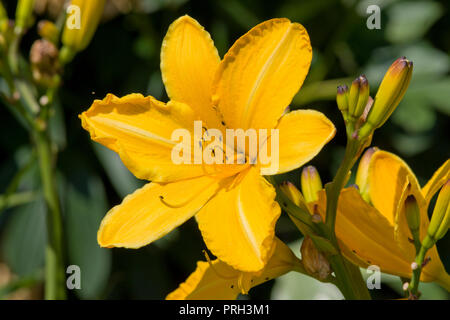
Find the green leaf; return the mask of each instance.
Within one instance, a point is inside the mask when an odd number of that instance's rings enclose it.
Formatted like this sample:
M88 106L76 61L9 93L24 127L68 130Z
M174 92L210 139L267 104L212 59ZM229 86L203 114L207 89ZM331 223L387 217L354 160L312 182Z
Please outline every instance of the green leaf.
M450 115L450 78L448 77L442 79L438 79L434 81L427 81L421 82L414 86L414 90L417 94L422 96L426 98L436 109L445 114Z
M372 53L371 57L367 66L363 68L362 72L366 75L370 82L372 88L376 88L380 83L389 67L396 59L402 56L406 56L409 60L413 61L414 66L413 75L410 86L411 88L418 84L441 78L444 75L450 70L450 59L447 53L437 49L428 43L424 42L415 43L411 45L397 45L375 49Z
M388 13L389 20L386 27L386 38L393 43L407 43L422 38L429 29L443 14L443 9L441 4L433 1L410 1L406 2L401 2L393 5L389 8Z
M65 208L66 218L66 229L68 244L68 255L70 264L79 266L81 270L81 290L76 290L76 294L81 298L86 299L90 299L99 298L105 287L109 277L111 266L111 250L100 248L97 242L97 231L103 216L108 210L105 192L102 182L98 177L91 175L86 175L78 174L77 178L73 178L67 183Z
M431 138L427 136L422 135L400 134L395 134L392 139L393 144L397 150L399 150L401 154L405 156L410 157L425 151L431 146Z
M28 276L36 273L39 269L44 267L46 238L46 210L44 201L41 197L39 200L21 207L14 208L10 213L11 215L7 225L3 241L1 245L5 261L14 273L20 276Z
M404 128L406 131L413 132L422 132L426 131L430 129L434 126L436 120L436 116L434 110L430 106L429 102L422 96L417 95L412 92L409 92L392 116L392 120L397 124Z

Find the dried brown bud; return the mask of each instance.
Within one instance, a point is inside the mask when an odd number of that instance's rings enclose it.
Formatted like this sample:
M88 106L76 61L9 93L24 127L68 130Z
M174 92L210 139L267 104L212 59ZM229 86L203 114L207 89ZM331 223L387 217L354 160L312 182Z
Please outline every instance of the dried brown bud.
M56 46L51 42L45 39L41 39L34 42L31 48L30 53L30 60L32 67L33 77L35 81L46 86L52 86L56 80L60 67L58 58L59 52Z
M329 263L326 257L322 253L318 251L310 237L305 237L302 243L301 249L302 261L305 268L307 272L316 277L322 280L326 279L331 273L331 268Z

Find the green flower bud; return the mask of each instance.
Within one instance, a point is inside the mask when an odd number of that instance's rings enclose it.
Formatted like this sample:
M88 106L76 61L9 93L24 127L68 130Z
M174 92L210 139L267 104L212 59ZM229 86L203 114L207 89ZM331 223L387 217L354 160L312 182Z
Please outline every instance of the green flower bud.
M405 200L404 205L405 212L405 216L415 244L417 249L420 249L420 210L417 201L413 195L409 195Z
M53 43L53 44L57 44L59 35L59 33L58 29L53 22L47 20L43 20L38 23L38 33L42 38L47 40Z
M355 122L363 113L368 101L370 92L369 88L369 84L367 78L363 75L361 75L352 82L352 84L349 95L349 114Z
M382 81L375 97L374 102L367 118L366 122L362 127L360 131L360 136L365 137L369 135L371 131L382 126L387 120L398 105L406 92L412 76L413 68L413 63L404 57L398 59L391 65Z
M438 197L432 216L431 221L428 228L427 235L423 242L423 245L430 249L433 246L435 242L443 238L448 230L450 226L450 180L448 180L441 190Z
M69 62L77 52L84 50L90 42L98 26L102 15L106 0L72 0L68 9L68 16L65 25L62 38L62 42L64 46L61 52L60 58L63 63Z
M16 10L16 21L15 23L16 27L16 31L17 33L21 33L26 29L31 26L33 22L33 18L32 18L35 0L19 0Z
M338 107L342 114L344 118L344 120L347 120L348 110L348 92L349 90L347 85L342 85L344 86L338 86L337 91L336 100Z
M2 3L0 1L0 32L4 32L5 28L6 29L9 22L9 19L6 11Z

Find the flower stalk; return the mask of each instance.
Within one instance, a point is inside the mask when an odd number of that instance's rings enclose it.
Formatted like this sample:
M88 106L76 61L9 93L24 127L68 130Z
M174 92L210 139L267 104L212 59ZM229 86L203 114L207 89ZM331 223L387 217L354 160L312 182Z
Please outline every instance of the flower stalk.
M48 131L44 130L33 130L33 139L37 150L41 179L45 199L47 206L47 233L46 259L45 282L45 299L50 300L56 300L65 299L66 295L64 287L65 280L63 247L63 237L61 209L56 184L55 171L53 165L54 161L51 149L51 143Z

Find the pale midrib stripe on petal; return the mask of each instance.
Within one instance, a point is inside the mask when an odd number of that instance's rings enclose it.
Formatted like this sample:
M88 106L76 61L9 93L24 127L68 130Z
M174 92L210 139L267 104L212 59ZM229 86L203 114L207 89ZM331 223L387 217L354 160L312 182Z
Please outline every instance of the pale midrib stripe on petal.
M142 129L132 126L116 120L100 117L93 117L92 120L105 124L109 126L117 128L124 132L137 136L157 141L163 143L172 145L176 145L177 143L173 141L160 136Z
M252 103L253 98L268 70L272 64L273 61L280 48L284 43L291 30L292 26L291 24L280 41L267 61L258 76L254 84L251 92L247 100L242 119L243 123L246 125L241 127L243 128L247 128L248 120L248 115L251 103Z
M243 230L253 249L257 255L259 260L261 260L261 253L256 239L246 218L244 210L242 206L241 197L240 192L237 199L238 203L238 217Z

